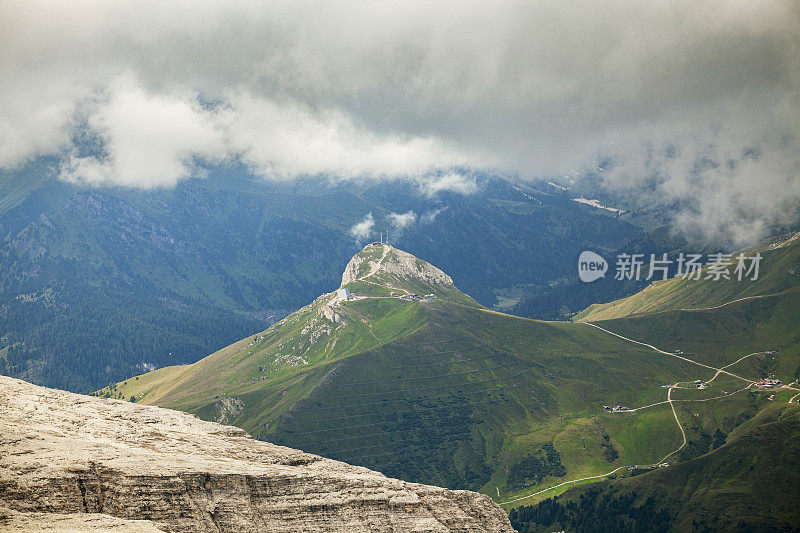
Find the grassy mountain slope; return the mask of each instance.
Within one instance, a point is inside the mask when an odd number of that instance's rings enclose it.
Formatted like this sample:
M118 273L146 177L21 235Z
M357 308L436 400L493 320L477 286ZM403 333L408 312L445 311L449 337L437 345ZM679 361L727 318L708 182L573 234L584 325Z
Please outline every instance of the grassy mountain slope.
M672 467L615 472L608 481L567 489L562 495L511 511L512 521L519 531L597 531L614 530L661 531L795 531L800 523L796 502L800 494L800 465L798 461L800 422L798 383L800 379L800 287L798 283L798 236L770 241L753 249L764 254L764 276L754 284L667 281L629 298L588 309L581 317L617 334L670 351L680 350L686 358L753 380L773 375L794 389L763 390L735 377L707 368L692 368L691 377L709 382L707 390L691 389L689 377L670 393L686 436L686 444L670 458ZM663 298L653 301L654 293Z
M713 366L727 364L741 356L760 351L778 351L778 355L786 355L774 366L768 366L763 357L752 356L731 367L743 371L756 371L756 362L765 369L769 368L788 377L796 370L788 365L797 352L800 341L800 330L796 327L800 321L800 286L775 295L730 303L720 308L691 311L667 311L618 319L596 322L600 326L625 336L658 346L668 351L682 350L698 361Z
M379 470L406 479L454 487L479 489L514 506L533 502L553 494L536 495L541 490L574 479L600 475L628 464L651 465L682 446L682 434L673 417L678 416L689 441L672 460L688 460L704 453L770 403L766 393L746 389L746 382L722 373L704 391L674 389L676 415L665 401L667 391L662 385L713 377L714 370L618 337L587 324L534 321L490 311L456 289L447 275L421 260L388 246L368 246L351 260L341 281L357 295L355 300L338 301L334 292L326 294L266 331L243 340L192 365L162 369L104 389L103 394L190 411L204 418L235 424L264 439ZM604 328L671 348L677 342L696 362L718 368L751 353L781 347L777 355L746 358L729 369L752 380L774 372L788 383L800 363L800 352L795 332L800 324L793 294L774 298L740 302L714 311L701 320L687 312L668 311L658 318L642 317L599 323ZM623 413L606 413L604 404L649 408ZM664 323L672 326L663 337L657 333ZM410 293L437 297L412 299Z
M520 508L511 513L512 524L521 532L549 531L564 529L571 531L627 530L650 531L793 531L800 525L800 510L796 504L800 497L800 410L791 406L772 405L730 435L726 444L707 454L672 467L654 470L640 475L571 490L555 500L547 500L536 506Z
M758 280L724 280L703 279L697 280L676 278L655 282L632 296L604 304L594 304L575 316L575 321L587 321L604 320L660 311L690 308L717 306L736 299L749 298L778 293L791 288L800 286L800 232L789 237L777 238L746 251L747 257L759 252L763 256Z

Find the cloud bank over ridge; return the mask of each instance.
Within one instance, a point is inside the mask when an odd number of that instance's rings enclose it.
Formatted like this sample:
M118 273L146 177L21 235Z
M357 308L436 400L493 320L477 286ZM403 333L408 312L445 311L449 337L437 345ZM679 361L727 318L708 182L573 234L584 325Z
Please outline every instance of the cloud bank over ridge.
M800 5L791 0L776 0L768 8L741 1L665 1L639 5L628 2L462 2L385 4L349 1L326 3L301 1L291 3L233 2L112 3L87 1L56 4L32 1L0 4L0 168L10 168L38 155L66 154L62 177L73 181L141 187L170 186L195 172L196 164L237 158L258 174L277 180L316 174L379 179L436 175L421 185L423 191L454 190L467 193L475 189L469 177L451 173L452 168L485 168L527 176L553 176L567 169L593 172L598 161L611 161L598 176L609 189L642 190L686 204L677 221L686 231L727 232L744 241L768 224L791 218L800 199ZM88 128L103 144L98 156L74 151L73 140L79 128Z

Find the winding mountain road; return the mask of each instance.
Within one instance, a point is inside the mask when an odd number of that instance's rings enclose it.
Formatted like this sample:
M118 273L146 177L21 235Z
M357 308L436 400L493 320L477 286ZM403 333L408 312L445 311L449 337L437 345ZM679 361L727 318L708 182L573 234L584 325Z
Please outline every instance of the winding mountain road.
M499 502L499 505L504 505L512 503L536 496L543 493L571 483L575 483L588 480L606 477L626 467L620 466L610 472L603 474L576 479L563 482L553 486L528 495L503 502Z
M791 287L783 291L777 293L773 293L758 295L744 297L728 301L719 305L699 308L678 308L677 311L703 311L719 309L738 302L760 299L783 295L785 293L798 290L798 287Z
M681 433L682 439L680 446L666 455L659 461L650 466L657 466L665 462L668 458L677 453L687 445L688 441L686 434L675 409L675 402L701 402L730 397L734 394L747 390L754 385L755 381L724 370L751 356L766 353L762 351L748 354L725 366L718 368L698 362L675 353L665 351L647 343L629 338L589 322L581 322L626 341L644 346L662 354L677 358L702 367L715 371L715 375L709 381L713 381L719 374L724 373L748 383L745 387L732 393L710 398L698 399L672 399L671 394L674 389L679 388L677 383L669 386L667 400L632 409L629 411L636 411L669 403L675 421ZM620 466L606 473L566 481L531 494L498 503L504 505L528 499L569 484L595 479L604 478L626 467ZM791 404L796 398L800 397L800 393L789 399L788 403ZM787 386L783 388L794 390L800 390Z
M598 329L612 335L624 340L647 347L659 353L680 359L685 361L717 372L718 373L724 373L747 382L753 383L753 381L724 370L727 367L718 368L698 362L678 354L662 350L650 344L649 344L629 338L589 322L582 322L582 323Z

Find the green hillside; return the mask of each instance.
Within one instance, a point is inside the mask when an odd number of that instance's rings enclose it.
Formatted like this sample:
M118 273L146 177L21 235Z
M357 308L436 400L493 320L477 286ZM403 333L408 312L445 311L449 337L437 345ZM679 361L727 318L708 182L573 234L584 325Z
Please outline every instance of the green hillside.
M800 320L795 293L738 303L705 312L668 311L655 318L648 316L591 324L530 320L490 311L456 289L449 277L439 269L393 247L369 245L349 262L342 280L354 298L342 301L335 292L326 294L265 331L245 339L191 365L160 369L101 390L99 394L190 411L204 418L238 425L258 438L376 469L395 477L452 487L478 489L504 503L507 508L533 503L573 487L572 481L626 471L625 466L687 461L704 454L769 405L784 404L796 391L764 391L750 381L772 374L788 383L797 378L800 350L796 333ZM636 410L609 413L603 406L624 405ZM664 351L682 349L684 356L662 352L635 341L644 341ZM695 379L708 380L707 389L688 388Z
M745 298L751 299L766 295L779 293L785 290L800 286L800 232L787 237L777 238L745 251L747 257L759 252L763 257L760 267L758 280L721 279L717 280L703 278L699 280L676 278L655 282L639 292L626 298L603 304L594 304L575 316L574 321L588 321L605 320L660 311L718 306L734 300Z
M800 498L800 410L774 404L730 435L726 444L705 455L672 467L653 470L643 474L572 490L555 500L549 499L537 505L515 509L511 514L512 525L521 533L556 530L587 531L633 530L640 531L795 531L800 523L800 508L796 505Z

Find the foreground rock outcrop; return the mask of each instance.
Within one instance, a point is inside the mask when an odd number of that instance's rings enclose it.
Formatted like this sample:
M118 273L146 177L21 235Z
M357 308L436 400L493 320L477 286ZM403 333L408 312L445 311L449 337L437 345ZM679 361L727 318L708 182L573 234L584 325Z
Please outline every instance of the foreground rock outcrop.
M144 520L127 520L96 513L75 513L71 514L49 513L23 513L0 507L0 531L9 533L16 532L46 532L69 533L103 532L120 533L162 533L163 531L152 522Z
M241 531L512 531L504 512L486 496L466 491L454 491L388 478L377 472L252 439L242 430L201 420L189 414L115 400L106 400L34 386L19 380L0 376L0 530L24 530L60 524L62 530L86 530Z

